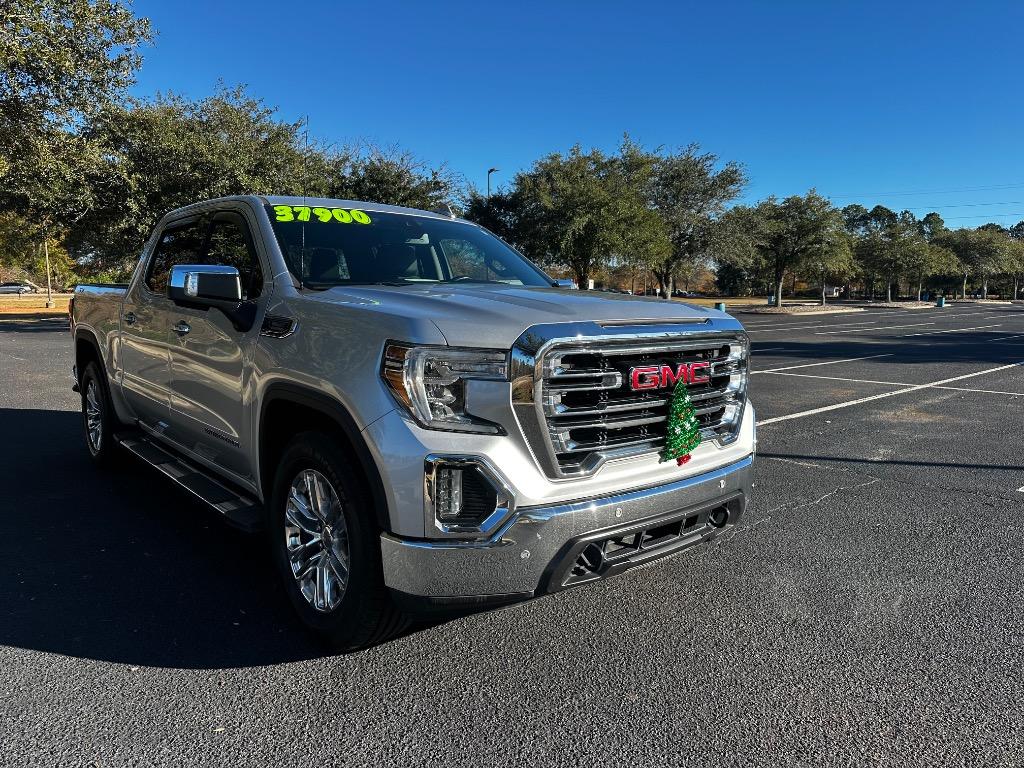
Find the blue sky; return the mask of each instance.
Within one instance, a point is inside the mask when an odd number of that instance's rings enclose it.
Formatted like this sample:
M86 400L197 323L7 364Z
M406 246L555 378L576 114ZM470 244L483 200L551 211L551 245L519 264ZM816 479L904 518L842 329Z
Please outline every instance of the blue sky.
M1009 225L1024 218L1024 42L1024 2L704 2L698 3L514 2L437 2L297 3L251 0L246 3L136 0L134 11L151 18L158 32L133 92L143 96L170 90L195 98L210 94L220 79L230 86L241 82L291 120L309 114L311 133L337 143L362 139L405 148L433 165L442 163L483 188L487 167L499 166L498 185L545 153L565 150L575 143L613 149L625 131L647 146L700 144L704 149L743 163L752 179L744 200L801 193L814 186L838 205L880 203L920 214L939 209L950 226L975 226L990 220Z

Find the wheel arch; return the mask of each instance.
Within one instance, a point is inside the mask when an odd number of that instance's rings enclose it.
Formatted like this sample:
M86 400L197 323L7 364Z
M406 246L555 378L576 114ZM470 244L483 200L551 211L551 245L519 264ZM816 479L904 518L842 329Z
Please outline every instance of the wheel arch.
M338 438L342 448L353 457L367 485L374 507L374 520L384 532L391 529L386 495L381 474L354 418L341 402L330 396L303 386L285 382L278 382L270 385L261 397L257 436L260 488L265 502L269 503L277 460L280 456L288 439L299 432L309 430L325 432Z
M88 329L75 329L75 371L79 384L84 369L89 361L96 360L105 378L108 376L98 340L93 332Z

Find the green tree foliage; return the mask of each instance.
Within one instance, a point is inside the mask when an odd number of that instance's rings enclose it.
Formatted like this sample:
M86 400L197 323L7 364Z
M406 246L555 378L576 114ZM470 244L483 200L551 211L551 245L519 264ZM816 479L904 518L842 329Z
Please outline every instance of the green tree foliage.
M312 152L307 165L299 138L300 124L280 122L272 109L238 89L220 91L213 96L196 102L173 95L162 95L150 102L111 107L98 116L87 129L88 138L103 150L104 163L88 177L95 194L94 206L75 223L69 238L74 252L87 261L92 269L126 269L134 261L157 220L168 211L203 199L246 193L299 192L308 168L323 177L327 163Z
M511 192L492 195L490 201L472 191L466 205L466 216L490 228L543 265L564 268L571 272L580 288L586 288L591 277L608 266L612 258L624 262L658 252L664 241L660 218L647 204L644 194L651 166L636 154L640 152L627 139L620 153L610 156L596 149L585 152L577 145L566 154L554 153L539 160L528 170L516 175Z
M80 126L102 110L120 102L141 60L139 50L151 36L147 20L136 18L125 4L108 0L6 0L0 6L0 210L19 213L24 230L40 242L44 233L59 234L67 223L82 215L92 204L93 189L87 181L103 160L99 149L79 132ZM10 254L21 253L15 245L5 249Z
M1008 270L1013 281L1013 299L1018 300L1021 282L1024 278L1024 220L1009 228L1008 233L1010 240L1007 261Z
M955 271L950 252L939 245L935 239L945 232L944 221L934 211L919 221L909 210L898 213L880 205L868 210L863 205L848 205L842 211L845 227L851 239L853 255L860 272L873 291L875 277L883 277L886 287L886 298L891 302L893 284L898 286L901 275L917 283L918 300L921 295L924 280L927 276Z
M936 238L936 242L953 253L959 266L959 272L963 275L962 296L966 297L968 276L974 275L980 278L982 283L982 297L987 299L989 279L994 275L1009 270L1012 253L1011 239L1009 233L997 225L988 225L975 229L965 229L949 230Z
M30 214L33 219L50 219L59 208L63 217L74 214L88 204L88 189L81 182L85 170L96 162L95 150L77 134L76 128L104 107L120 100L140 62L138 49L149 37L148 22L135 18L129 9L120 3L102 1L7 0L0 15L0 206Z
M407 153L379 151L371 147L339 150L307 143L302 123L282 121L274 109L239 88L222 88L211 97L194 102L175 95L162 95L150 101L109 108L94 119L86 131L87 138L102 149L103 164L86 177L96 197L89 211L76 222L68 239L74 253L92 270L127 271L137 257L151 229L165 212L200 200L239 194L285 194L338 197L426 208L436 207L452 197L453 183L441 170L429 170Z
M663 257L654 262L653 271L666 298L671 295L672 277L681 269L692 269L707 264L715 245L716 231L727 204L739 195L748 179L739 163L729 162L719 168L719 158L714 154L701 152L698 145L692 144L678 152L656 157L653 163L652 203L666 225L669 246Z
M442 208L455 200L457 189L456 179L443 168L431 168L408 152L395 148L384 150L369 146L338 153L331 165L332 170L325 193L329 197L375 202L430 210Z
M775 290L776 304L780 306L784 280L789 273L809 272L819 279L844 273L851 268L848 239L845 232L843 215L829 201L812 190L805 195L792 196L780 201L772 196L754 207L738 206L730 212L727 225L734 234L730 238L733 242L746 240L749 245L737 248L734 255L723 254L723 258L734 258L751 270L770 275Z

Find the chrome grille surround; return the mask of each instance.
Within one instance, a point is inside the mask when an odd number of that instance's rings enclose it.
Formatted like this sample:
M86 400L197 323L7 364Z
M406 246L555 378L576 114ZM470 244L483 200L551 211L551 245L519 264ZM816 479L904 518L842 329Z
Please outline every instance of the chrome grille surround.
M702 438L721 446L736 440L745 404L748 373L749 343L741 325L731 317L718 317L680 322L574 323L533 326L521 335L511 352L512 406L525 438L545 474L553 480L575 479L593 474L607 460L658 452L663 444L670 389L659 389L636 392L629 389L628 372L633 365L707 361L711 368L711 381L706 385L691 385L690 393L702 425Z

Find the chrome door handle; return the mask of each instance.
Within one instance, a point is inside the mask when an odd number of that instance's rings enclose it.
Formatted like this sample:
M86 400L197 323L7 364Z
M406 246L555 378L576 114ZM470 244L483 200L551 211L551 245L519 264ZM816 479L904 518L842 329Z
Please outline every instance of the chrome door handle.
M190 325L186 322L182 320L172 327L172 328L179 336L183 336L187 334L191 331Z
M137 315L133 312L129 311L122 315L122 319L126 324L131 325L135 323L137 319Z

